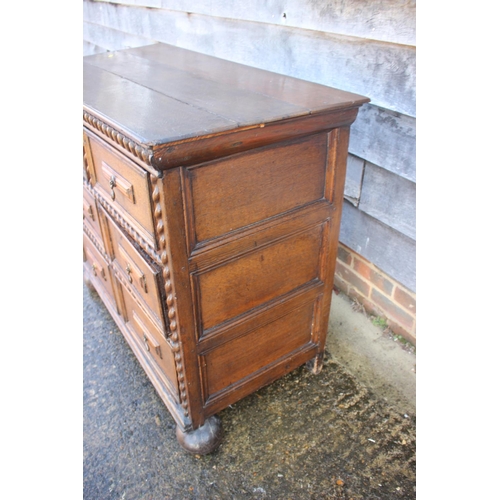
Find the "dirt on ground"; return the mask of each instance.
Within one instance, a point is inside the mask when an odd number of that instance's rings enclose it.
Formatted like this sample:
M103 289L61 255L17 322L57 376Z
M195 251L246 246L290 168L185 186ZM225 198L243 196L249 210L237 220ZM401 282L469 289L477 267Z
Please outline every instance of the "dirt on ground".
M232 499L337 499L342 500L415 499L415 438L414 353L407 351L362 314L353 311L351 302L342 295L334 297L325 364L320 375L312 375L304 366L219 413L226 434L218 451L206 456L190 455L180 448L176 439L174 422L98 297L84 288L84 471L83 498L87 500Z
M342 293L333 294L329 326L329 333L327 339L327 348L334 358L356 377L358 381L366 385L380 397L403 412L416 413L416 351L415 347L396 336L389 330L379 325L380 319L367 315L359 304Z

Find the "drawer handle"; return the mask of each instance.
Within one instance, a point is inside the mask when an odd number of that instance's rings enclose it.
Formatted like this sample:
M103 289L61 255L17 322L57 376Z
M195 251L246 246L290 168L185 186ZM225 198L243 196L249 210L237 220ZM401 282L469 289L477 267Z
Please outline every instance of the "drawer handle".
M126 270L128 277L129 282L132 283L133 280L132 275L132 270L130 264L127 264L126 269Z
M102 279L106 281L106 276L103 268L94 262L92 265L92 270L95 277L98 277L98 273L101 275Z
M84 218L85 220L85 212L87 213L90 218L90 219L94 221L94 214L92 209L92 205L86 202L86 200L83 201Z
M145 347L148 352L150 352L150 349L149 340L145 333L143 333L143 341L145 345ZM161 358L159 359L163 359L161 349L162 348L158 345L157 345L153 347L155 347L156 354Z
M160 359L163 359L161 347L157 340L155 339L154 335L150 334L146 327L134 311L132 313L135 322L139 329L143 334L142 339L144 343L145 347L148 352L150 351L150 342L154 348L156 353Z
M113 175L112 174L109 180L109 184L111 191L111 196L112 200L115 200L115 193L114 189L117 185L116 181L116 177Z
M144 293L148 293L148 289L146 281L146 277L144 273L134 260L123 247L119 242L118 249L119 253L123 256L123 264L127 263L126 264L125 270L127 274L129 282L131 283L133 282L133 278L132 274L134 273L138 278L140 285L144 291Z
M148 293L146 282L146 278L144 274L142 274L139 280L142 287L145 293Z
M143 335L143 340L147 351L148 351L149 353L150 349L147 336L144 333Z
M142 272L139 278L139 282L145 293L148 293L147 285L146 280L146 276ZM133 282L133 278L132 276L133 270L130 264L128 262L125 270L127 274L128 280L131 284Z
M111 192L111 198L115 201L115 189L117 189L135 205L135 199L133 185L125 178L117 172L111 167L103 161L102 164L102 168L104 179L108 179L109 184Z

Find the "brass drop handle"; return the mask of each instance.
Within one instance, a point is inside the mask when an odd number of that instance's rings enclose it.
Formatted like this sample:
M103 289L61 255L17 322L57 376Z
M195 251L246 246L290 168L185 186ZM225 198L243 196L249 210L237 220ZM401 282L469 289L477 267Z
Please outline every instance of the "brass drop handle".
M148 292L146 280L146 276L142 273L138 272L141 274L139 278L139 282L145 293L147 293ZM125 270L128 276L128 279L131 284L133 282L132 273L133 271L130 264L128 262Z
M137 315L134 310L132 313L135 323L139 328L138 332L142 332L142 339L144 343L145 347L148 352L150 351L150 344L152 345L160 359L163 359L161 347L155 336L149 333L146 327L141 319Z
M147 351L148 351L149 353L150 349L147 336L144 333L143 335L143 340Z
M148 292L146 281L146 278L144 274L142 274L139 280L142 287L145 293L149 293Z
M134 189L132 183L124 177L118 172L117 172L110 166L103 161L102 162L102 172L106 180L107 178L111 191L111 196L114 201L115 197L115 189L120 190L121 195L125 197L120 199L120 202L124 202L126 197L131 203L135 204L136 202L134 194Z
M129 282L132 283L133 280L132 275L132 270L130 264L127 264L126 269L126 270L128 277Z
M161 358L159 359L163 359L161 349L161 347L157 342L153 341L153 345L155 348L156 354ZM146 335L147 334L143 333L143 341L145 345L146 350L149 352L150 352L150 348L149 339Z
M104 269L99 265L94 262L92 265L92 270L95 277L99 276L98 275L98 270L101 275L102 279L106 281L106 277Z
M84 199L83 203L83 207L84 213L83 217L85 220L85 213L87 213L91 220L95 221L94 215L93 208L92 210L92 205L90 204Z
M115 193L114 188L117 186L116 177L113 175L112 174L109 180L109 184L111 191L111 197L114 201L115 199Z

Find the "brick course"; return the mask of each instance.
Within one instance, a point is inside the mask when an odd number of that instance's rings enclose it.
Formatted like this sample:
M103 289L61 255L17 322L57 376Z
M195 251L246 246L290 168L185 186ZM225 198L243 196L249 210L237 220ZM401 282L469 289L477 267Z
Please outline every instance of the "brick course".
M408 311L416 315L416 300L414 296L410 295L410 293L397 286L394 292L394 297L397 302L401 305Z
M391 330L396 334L401 335L411 343L416 344L416 295L352 250L344 245L339 243L338 257L336 265L335 286L347 295L361 304L367 313L385 318Z
M388 297L383 295L374 288L371 291L371 298L373 302L379 306L379 308L387 314L387 317L409 330L413 327L413 318L408 314L392 300Z
M341 263L337 262L337 266L336 273L340 275L343 279L353 286L358 290L365 295L368 295L370 290L370 285L350 269Z
M390 295L394 289L394 285L387 279L381 274L364 262L358 258L354 258L353 269L356 271L368 281L370 282L388 295Z
M337 258L341 261L350 266L352 262L352 257L350 253L343 247L339 245Z

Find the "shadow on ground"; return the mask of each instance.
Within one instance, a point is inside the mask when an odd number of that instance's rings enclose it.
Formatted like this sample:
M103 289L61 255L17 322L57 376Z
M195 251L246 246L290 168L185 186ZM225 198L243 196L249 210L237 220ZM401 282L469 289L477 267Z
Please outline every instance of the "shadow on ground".
M301 368L220 413L225 432L224 440L218 451L206 456L193 456L180 449L175 434L175 424L99 298L84 287L84 332L83 499L91 500L269 499L354 499L415 499L415 415L403 413L367 388L329 354L321 375L315 376Z

